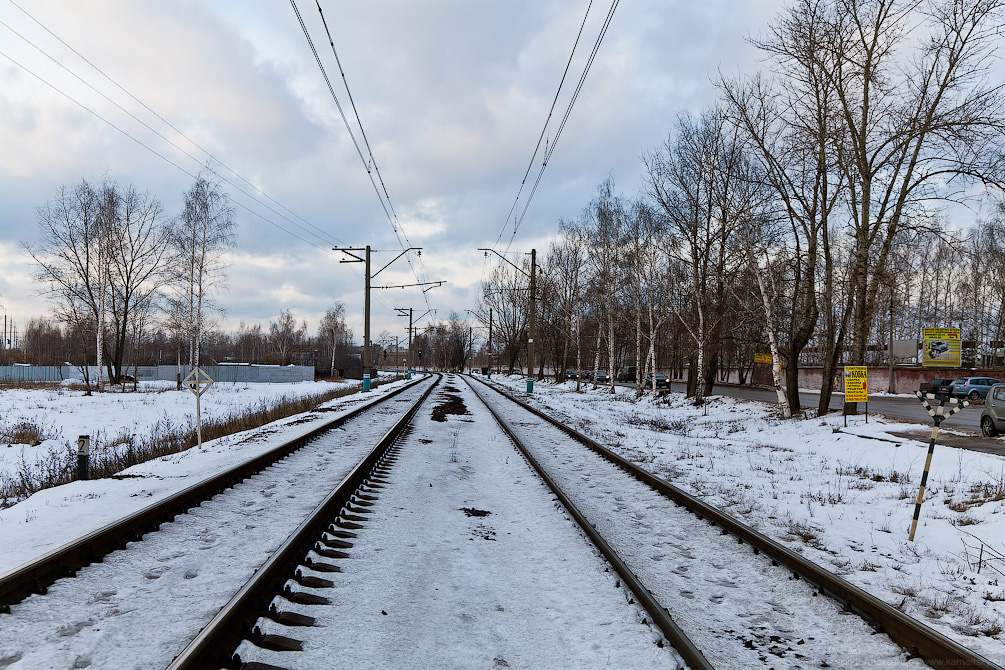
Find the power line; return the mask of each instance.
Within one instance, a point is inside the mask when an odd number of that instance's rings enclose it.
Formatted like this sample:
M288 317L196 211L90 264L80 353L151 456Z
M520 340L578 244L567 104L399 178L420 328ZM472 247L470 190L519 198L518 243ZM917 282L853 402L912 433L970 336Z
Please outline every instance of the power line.
M137 144L195 180L199 178L194 174L127 132L95 111L58 88L4 52L0 51L0 55L6 58L12 63L36 79L108 125ZM309 241L269 219L238 201L234 200L235 204L280 230L313 247L322 248Z
M520 216L515 222L513 233L510 242L507 246L507 252L524 218L557 144L562 132L585 82L587 76L612 19L620 0L613 0L604 23L591 52L559 127L551 144L547 149L534 185Z
M373 169L376 174L392 217L391 224L402 250L409 249L412 245L397 215L366 134L343 68L335 47L332 36L320 5L319 0L315 0L316 5L331 49L358 126ZM412 270L417 282L422 283L419 274L426 276L422 265L421 258L417 261L421 268L418 273L412 265L412 259L406 255L406 261ZM424 296L427 307L431 309L428 299ZM400 238L404 236L404 243ZM400 230L401 237L397 236Z
M582 21L557 89L544 124L522 180L517 195L504 223L496 242L497 246L502 238L510 219L517 208L522 191L532 167L535 158L545 135L565 80L569 70L585 25L591 9L593 0L590 0Z
M342 106L339 101L295 0L290 0L291 5L333 100L376 193L386 217L391 225L402 250L412 246L395 213L384 182L381 176L367 139L339 59L329 30L319 3L316 3L320 15L348 95L370 159L368 162L362 151ZM413 265L411 257L405 257L417 281L422 282L420 274ZM428 308L431 308L428 297L424 293L424 299ZM375 171L378 179L374 178Z
M522 180L515 200L507 216L493 249L499 244L511 220L513 221L513 230L504 254L508 252L540 184L544 173L580 93L619 3L619 0L613 0L587 60L576 87L570 99L560 124L552 141L546 145L542 162L533 186L518 216L514 216L518 209L521 195L535 158L539 150L543 137L549 126L558 97L563 85L581 36L592 2L591 1L578 33L571 53L551 106L542 131Z
M301 230L322 240L324 244L342 241L328 232L314 225L273 198L203 147L177 127L138 98L27 11L13 0L7 0L14 6L113 85L198 149L209 158L212 164L206 164L97 89L41 48L3 21L0 23L21 39L79 81L162 139L190 158L206 167L212 173L245 195L256 200L257 196L250 194L213 168L213 164L220 165L264 197L321 234L311 231L264 203L258 202L263 206Z

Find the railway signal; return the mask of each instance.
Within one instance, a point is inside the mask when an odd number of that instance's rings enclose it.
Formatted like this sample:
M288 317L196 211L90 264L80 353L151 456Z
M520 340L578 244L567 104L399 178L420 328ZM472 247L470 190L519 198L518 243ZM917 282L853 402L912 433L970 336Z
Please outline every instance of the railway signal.
M909 541L914 541L915 535L934 451L935 443L939 428L942 422L969 405L967 401L961 401L956 398L945 395L939 395L917 391L916 395L919 399L934 421L928 452L912 522L909 535ZM938 408L933 408L930 402L932 400L939 400ZM950 402L948 410L946 406Z

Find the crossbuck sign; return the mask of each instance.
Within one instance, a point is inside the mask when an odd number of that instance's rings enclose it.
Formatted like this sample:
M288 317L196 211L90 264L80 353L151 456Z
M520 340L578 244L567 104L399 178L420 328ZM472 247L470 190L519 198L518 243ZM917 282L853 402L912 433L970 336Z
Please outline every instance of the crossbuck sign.
M200 398L214 382L205 371L198 367L194 367L190 373L185 378L182 383L196 398L197 422L197 431L198 447L202 445L201 428L201 413Z

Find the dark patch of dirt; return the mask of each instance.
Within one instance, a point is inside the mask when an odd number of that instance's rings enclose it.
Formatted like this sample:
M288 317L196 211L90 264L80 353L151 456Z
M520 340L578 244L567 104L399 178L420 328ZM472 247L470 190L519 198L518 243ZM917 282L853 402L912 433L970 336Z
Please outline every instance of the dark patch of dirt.
M459 395L452 393L442 393L438 396L445 399L433 409L431 419L440 422L445 422L447 415L451 414L456 415L466 415L470 414L467 410L465 404Z
M419 439L419 442L423 444L428 444L432 443L432 440L426 439L422 438L424 439Z
M444 391L455 393L459 393L460 391L458 388L448 384L444 386Z
M486 510L482 510L475 508L458 508L462 511L469 517L483 517L491 514L491 512Z

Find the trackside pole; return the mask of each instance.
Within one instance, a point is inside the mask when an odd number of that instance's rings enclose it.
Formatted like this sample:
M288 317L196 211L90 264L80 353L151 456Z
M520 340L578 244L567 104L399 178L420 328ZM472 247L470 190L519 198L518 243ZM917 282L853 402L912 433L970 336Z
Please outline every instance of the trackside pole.
M954 398L943 396L939 397L931 393L925 394L918 390L917 396L933 419L934 423L927 456L918 496L909 534L909 541L914 541L918 522L923 501L937 436L941 423L970 404L966 401L961 402ZM928 400L939 400L939 406L934 409ZM947 401L951 403L947 412L946 405Z

